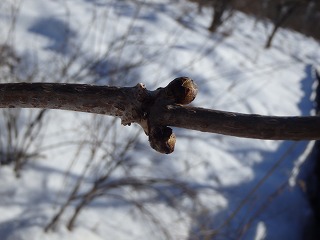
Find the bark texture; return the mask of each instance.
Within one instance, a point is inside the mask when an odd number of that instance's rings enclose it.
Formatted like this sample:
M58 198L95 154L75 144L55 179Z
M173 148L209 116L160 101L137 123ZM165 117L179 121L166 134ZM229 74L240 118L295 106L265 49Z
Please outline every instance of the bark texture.
M320 117L316 116L300 117L287 117L265 116L253 114L245 114L206 109L202 108L170 105L160 111L162 117L154 120L156 124L167 124L168 126L172 126L200 131L209 132L233 136L239 137L260 139L279 140L313 140L320 139Z
M94 113L103 114L120 117L124 125L134 121L137 122L141 114L138 110L141 109L141 103L140 99L147 99L143 94L147 93L144 86L141 83L134 87L124 87L120 88L116 87L96 86L81 84L38 83L9 83L7 84L0 84L0 108L35 108L58 109Z

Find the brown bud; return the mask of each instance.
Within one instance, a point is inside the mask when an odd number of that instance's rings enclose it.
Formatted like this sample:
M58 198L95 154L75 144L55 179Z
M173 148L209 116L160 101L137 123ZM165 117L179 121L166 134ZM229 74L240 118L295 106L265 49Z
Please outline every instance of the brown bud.
M187 77L179 77L170 82L165 88L166 93L168 97L173 98L173 99L176 104L188 104L192 102L195 98L197 94L198 90L197 86L193 81L193 80Z
M161 153L169 154L173 152L174 150L176 139L175 135L170 127L158 126L150 130L149 137L149 141L152 148Z

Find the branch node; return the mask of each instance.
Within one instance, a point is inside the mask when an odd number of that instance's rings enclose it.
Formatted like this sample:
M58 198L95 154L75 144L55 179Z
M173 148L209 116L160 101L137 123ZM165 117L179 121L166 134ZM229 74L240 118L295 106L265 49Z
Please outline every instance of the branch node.
M162 125L157 123L159 118L161 114L162 109L167 107L172 104L182 104L182 105L191 103L195 98L197 94L198 90L197 85L193 81L193 80L187 77L179 77L170 82L165 88L158 88L156 91L150 92L149 97L146 108L147 110L147 121L139 124L144 128L147 135L149 135L149 141L152 148L161 153L170 154L168 153L173 153L176 141L176 137L171 128Z

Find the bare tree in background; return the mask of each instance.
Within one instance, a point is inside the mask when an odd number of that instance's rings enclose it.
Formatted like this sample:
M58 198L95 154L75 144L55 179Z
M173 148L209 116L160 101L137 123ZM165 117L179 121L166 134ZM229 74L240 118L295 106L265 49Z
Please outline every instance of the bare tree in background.
M274 24L273 29L268 38L265 45L265 48L270 48L275 35L278 30L294 13L297 8L301 5L303 1L295 0L282 0L278 3L276 3L275 9L275 15L273 20Z
M32 146L32 143L38 141L42 128L44 119L47 111L44 109L36 111L30 111L18 109L1 109L2 118L0 123L1 127L0 144L0 165L13 165L13 167L16 177L20 176L23 167L31 158L36 159L41 156L40 152ZM0 46L0 77L1 75L0 83L17 82L30 82L31 79L37 79L37 71L33 69L29 74L19 74L23 64L25 64L26 60L21 58L9 44L3 43Z
M222 24L224 20L223 18L225 13L229 13L228 14L227 18L231 17L232 13L232 12L230 9L232 0L214 0L213 2L212 0L213 13L211 23L208 29L209 29L210 32L215 32Z
M196 0L194 1L198 3L198 12L201 13L204 6L212 7L212 16L210 25L207 29L211 32L214 32L222 25L225 20L231 17L233 12L232 9L232 0Z

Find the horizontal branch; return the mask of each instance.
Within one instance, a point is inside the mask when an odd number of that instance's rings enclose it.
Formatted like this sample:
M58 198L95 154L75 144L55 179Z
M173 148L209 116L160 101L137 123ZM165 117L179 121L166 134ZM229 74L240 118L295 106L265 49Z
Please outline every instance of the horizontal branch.
M155 118L154 121L155 124L172 126L182 128L190 129L204 132L208 132L239 137L260 139L279 140L316 140L320 139L320 116L294 117L265 116L253 114L245 114L200 108L194 107L169 105L161 110L160 114L161 118Z
M10 83L6 84L0 84L0 108L37 108L56 109L76 111L103 114L120 117L125 125L140 118L141 113L136 111L141 109L141 101L132 101L132 99L146 98L139 95L144 93L144 86L139 84L135 87L121 87L97 86L82 84L70 84L48 83Z
M147 90L142 83L132 87L118 87L96 86L81 84L35 83L18 83L0 84L0 108L39 108L60 109L110 115L120 117L123 125L130 125L130 123L139 123L149 137L150 145L156 150L162 153L171 153L174 149L176 139L170 126L239 137L276 140L315 140L320 139L320 116L296 117L282 117L235 113L187 106L182 106L190 103L197 95L197 86L190 78L182 77L173 80L168 86L152 91Z

